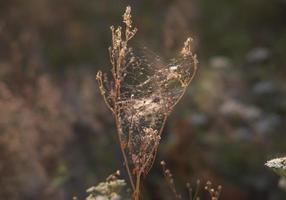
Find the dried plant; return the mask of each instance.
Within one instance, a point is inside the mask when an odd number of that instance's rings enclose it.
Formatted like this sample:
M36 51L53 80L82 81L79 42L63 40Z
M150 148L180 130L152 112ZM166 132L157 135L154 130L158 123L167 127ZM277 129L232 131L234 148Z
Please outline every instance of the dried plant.
M173 194L177 200L181 200L182 198L182 196L177 192L174 181L173 176L170 170L166 168L166 164L165 161L161 161L161 165L163 170L163 174L165 178L167 183ZM192 196L192 193L190 187L188 187L190 196ZM187 186L189 186L188 184Z
M217 188L218 189L216 189L212 187L212 184L209 180L206 184L205 189L206 190L209 192L211 199L212 200L217 200L219 199L222 188L223 187L219 185Z
M172 174L170 170L166 168L166 164L165 161L161 161L161 165L163 170L163 173L167 183L173 194L176 200L182 200L182 195L177 192L175 185L174 179ZM216 189L212 187L212 183L209 181L208 180L204 188L209 194L211 199L212 200L219 200L220 195L222 188L223 187L219 185ZM196 185L196 189L194 193L191 187L191 184L189 183L186 184L186 187L188 191L188 199L191 200L200 200L199 193L201 182L200 180L197 180Z
M138 56L128 44L131 39L135 36L137 29L133 27L131 17L131 8L127 7L123 16L124 30L120 26L117 28L111 27L112 35L112 44L109 50L112 67L112 76L110 79L99 70L97 77L101 93L108 107L112 112L114 116L120 144L125 164L133 192L133 199L139 199L141 177L147 175L154 161L164 125L169 114L185 93L187 87L194 77L197 67L197 58L191 51L192 38L188 38L184 44L179 56L175 59L171 59L168 65L156 55L152 60L148 55Z

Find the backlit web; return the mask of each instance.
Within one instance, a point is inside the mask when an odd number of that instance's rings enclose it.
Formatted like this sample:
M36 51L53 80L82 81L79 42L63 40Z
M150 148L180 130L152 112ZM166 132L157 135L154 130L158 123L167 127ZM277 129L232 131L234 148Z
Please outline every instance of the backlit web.
M122 79L119 98L116 103L119 110L118 115L120 131L119 130L121 143L126 154L133 165L133 170L140 170L148 172L152 164L160 139L160 136L166 119L171 110L181 98L190 82L193 77L196 63L195 57L191 54L183 55L179 55L176 59L172 59L169 63L164 62L161 58L145 50L136 51L137 55L131 49L125 58L121 72Z

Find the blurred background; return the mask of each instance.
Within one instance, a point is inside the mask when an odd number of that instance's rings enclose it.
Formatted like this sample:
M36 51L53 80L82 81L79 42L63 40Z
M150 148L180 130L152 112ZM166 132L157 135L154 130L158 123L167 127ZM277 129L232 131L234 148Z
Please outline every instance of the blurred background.
M95 77L96 73L99 69L109 72L110 68L107 48L110 44L110 25L121 24L121 17L127 4L132 6L134 21L139 30L135 40L147 46L165 58L172 56L181 48L184 40L190 35L195 39L195 50L198 55L200 63L198 73L183 99L169 118L166 125L156 162L145 182L143 199L162 200L173 199L169 194L159 163L163 158L173 173L179 191L185 193L184 184L188 181L194 182L199 178L204 181L211 180L215 185L223 185L222 200L281 200L286 198L286 193L276 185L279 178L263 165L267 159L286 154L286 55L286 0L215 0L92 0L10 0L0 2L0 200L70 200L74 195L82 199L86 196L85 190L90 186L95 185L117 169L124 171L113 119L99 94Z

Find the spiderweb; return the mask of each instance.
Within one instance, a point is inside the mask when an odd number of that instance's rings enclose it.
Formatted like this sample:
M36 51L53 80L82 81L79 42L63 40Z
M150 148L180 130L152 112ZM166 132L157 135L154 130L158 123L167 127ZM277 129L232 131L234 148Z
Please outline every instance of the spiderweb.
M192 54L184 55L180 54L177 58L171 59L169 63L164 62L160 57L143 49L135 52L131 49L125 58L123 64L121 85L119 99L116 103L120 110L118 113L119 125L121 129L120 134L120 139L126 153L133 166L134 171L140 170L146 174L151 166L160 141L161 133L167 117L184 93L192 78L195 70L196 60Z
M177 57L166 62L158 56L145 49L134 50L128 46L128 41L136 35L137 29L132 27L131 12L131 8L127 7L123 17L123 21L125 25L125 29L111 27L112 35L112 44L109 49L112 68L112 72L110 77L98 71L97 78L101 93L107 105L114 115L118 132L121 148L128 174L130 178L133 189L135 190L132 175L140 179L141 174L147 174L153 163L160 140L162 131L167 117L183 95L194 76L196 69L197 61L196 56L191 53L191 38L187 39L181 52ZM136 183L137 186L141 185Z

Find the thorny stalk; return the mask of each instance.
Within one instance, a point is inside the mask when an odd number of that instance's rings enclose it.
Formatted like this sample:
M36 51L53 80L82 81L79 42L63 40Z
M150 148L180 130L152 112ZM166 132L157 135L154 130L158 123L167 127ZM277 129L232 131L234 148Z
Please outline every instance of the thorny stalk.
M131 9L128 5L123 16L124 29L121 27L111 27L112 37L112 43L109 49L110 60L112 67L110 81L100 70L97 74L97 79L100 91L107 106L111 110L115 120L117 131L124 162L133 192L132 199L139 200L140 188L142 177L147 175L153 164L166 120L169 114L185 93L187 87L193 79L197 69L197 58L191 51L192 38L186 40L178 58L171 60L169 64L164 64L159 57L151 58L145 55L139 56L128 44L131 39L135 36L137 29L132 26Z

